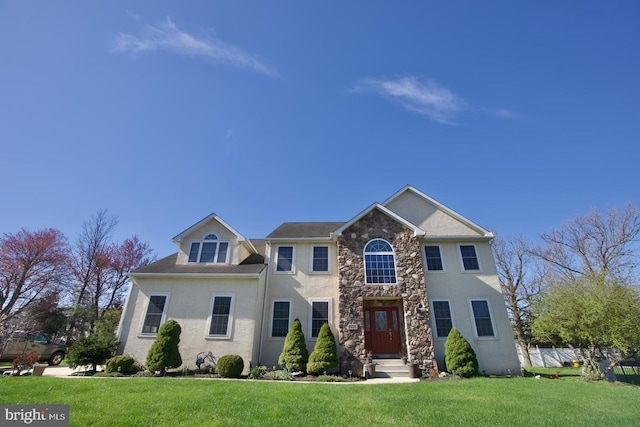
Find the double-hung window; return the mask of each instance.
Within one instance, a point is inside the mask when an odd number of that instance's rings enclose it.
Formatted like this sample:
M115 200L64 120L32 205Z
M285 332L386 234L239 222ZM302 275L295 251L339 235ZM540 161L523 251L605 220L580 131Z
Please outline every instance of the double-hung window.
M286 337L289 327L290 321L291 305L291 301L287 300L277 300L273 302L272 318L271 333L271 337Z
M389 243L382 239L374 239L367 243L364 250L366 284L396 284L396 279L395 258L393 249Z
M480 266L476 252L476 249L474 245L460 245L460 252L462 260L463 267L465 271L480 271Z
M167 305L168 295L166 294L153 294L150 295L142 328L142 334L157 334L161 325L163 322Z
M231 328L233 316L233 295L214 295L212 302L211 317L208 335L211 337L229 337L231 334Z
M311 338L317 338L319 334L320 329L324 323L329 323L329 301L312 301L311 312Z
M449 333L453 327L453 324L449 301L433 301L433 313L435 321L436 331L436 336L439 338L444 338L448 337Z
M329 246L314 246L313 249L312 272L329 272Z
M425 258L428 271L443 271L443 265L441 256L440 247L436 245L429 245L424 247L425 253Z
M470 300L470 303L474 319L474 324L477 337L491 337L495 336L488 300Z
M276 272L293 272L293 259L294 253L293 246L279 246L277 251L276 268Z
M227 261L229 242L219 241L217 235L213 234L208 234L202 241L192 242L189 254L188 262L193 263L226 263Z

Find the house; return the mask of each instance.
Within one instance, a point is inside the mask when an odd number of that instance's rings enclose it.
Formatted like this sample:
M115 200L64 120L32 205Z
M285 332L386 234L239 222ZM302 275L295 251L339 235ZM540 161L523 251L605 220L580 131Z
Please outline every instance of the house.
M312 352L321 324L328 322L337 340L341 371L362 372L362 363L367 357L408 358L427 374L444 369L444 344L451 327L459 329L477 353L480 370L489 374L520 373L520 367L490 245L493 234L410 186L406 186L382 203L374 203L346 222L314 222L284 223L263 239L248 239L217 215L212 214L174 237L179 252L130 273L131 284L118 332L120 344L119 352L143 361L162 323L169 319L177 320L182 327L180 350L185 366L194 366L198 352L211 351L214 355L239 354L249 364L276 366L289 326L296 318L301 321L308 348Z

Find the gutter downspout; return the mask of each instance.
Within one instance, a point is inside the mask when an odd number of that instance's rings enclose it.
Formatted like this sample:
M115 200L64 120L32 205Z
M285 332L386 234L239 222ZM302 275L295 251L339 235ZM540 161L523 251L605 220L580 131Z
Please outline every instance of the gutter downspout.
M260 331L260 339L258 360L257 363L260 364L262 363L262 357L264 341L264 333L267 314L266 312L267 306L267 301L269 293L268 291L269 287L270 276L271 272L270 273L271 245L270 240L267 240L265 252L269 252L269 257L265 257L267 268L265 276L265 291L263 299L263 309L261 326Z

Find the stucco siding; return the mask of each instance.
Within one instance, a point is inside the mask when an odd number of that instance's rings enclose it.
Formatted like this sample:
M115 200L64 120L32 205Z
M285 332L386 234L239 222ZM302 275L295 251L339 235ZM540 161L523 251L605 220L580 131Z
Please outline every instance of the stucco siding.
M137 278L127 309L127 316L132 312L127 323L130 328L121 330L122 353L131 355L143 363L156 335L141 333L150 295L164 294L168 296L163 322L170 319L176 320L182 328L179 348L183 361L183 365L191 368L195 367L196 355L203 351L210 351L217 357L228 354L237 354L243 357L247 372L249 364L257 358L256 337L260 330L261 318L255 314L261 312L262 308L260 295L264 287L264 280L254 279L167 279ZM213 338L208 335L213 295L232 295L232 320L229 325L229 336L225 338Z
M263 345L261 363L269 367L278 366L277 362L284 344L284 338L270 336L273 313L273 302L287 300L291 302L291 309L290 324L297 317L301 322L309 352L313 351L316 339L311 337L311 309L313 301L329 301L329 323L333 332L337 337L338 311L338 279L336 261L337 257L335 243L329 241L323 242L293 242L280 241L270 243L270 256L271 262L267 273L269 282L265 318ZM276 253L279 246L294 246L294 273L276 272ZM313 246L329 246L329 272L312 272Z
M476 236L480 235L478 231L461 222L457 219L442 211L436 206L412 192L406 192L384 206L413 224L426 231L428 235L438 236L453 235L465 236L472 235Z

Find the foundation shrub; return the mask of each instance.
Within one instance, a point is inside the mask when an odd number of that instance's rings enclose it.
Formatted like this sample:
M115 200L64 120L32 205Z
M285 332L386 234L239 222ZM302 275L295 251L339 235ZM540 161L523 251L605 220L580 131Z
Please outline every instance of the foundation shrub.
M473 349L469 343L457 329L453 328L450 332L445 343L445 363L447 371L466 378L474 376L478 374L478 364L477 357Z
M237 355L226 355L219 358L217 365L218 374L222 377L227 378L239 378L244 368L244 362L241 356Z

